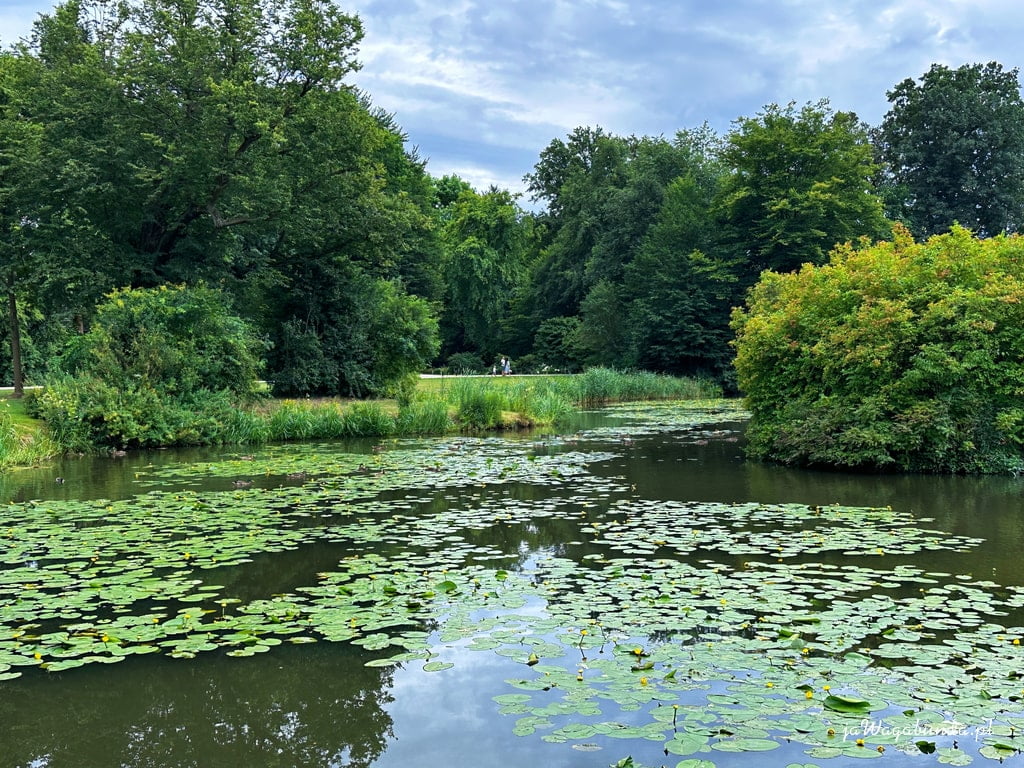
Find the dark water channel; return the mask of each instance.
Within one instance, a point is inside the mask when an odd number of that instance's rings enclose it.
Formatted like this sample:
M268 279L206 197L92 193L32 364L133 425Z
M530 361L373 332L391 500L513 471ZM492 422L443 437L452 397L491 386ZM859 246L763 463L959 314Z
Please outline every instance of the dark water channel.
M307 766L495 766L608 766L630 755L640 764L675 766L686 757L665 754L661 741L596 737L573 743L546 743L543 730L525 737L513 734L516 716L501 714L493 696L515 692L505 681L524 675L523 663L504 655L449 649L441 656L455 665L440 672L424 672L418 662L381 668L363 665L383 654L344 641L280 645L250 658L229 658L221 651L204 652L191 659L173 659L161 654L138 655L116 664L95 663L58 673L25 667L20 677L0 681L0 768ZM1005 585L1024 585L1024 509L1021 479L863 475L787 469L745 461L737 421L630 434L628 421L594 414L578 428L595 430L568 441L533 435L508 436L513 451L595 451L614 455L587 467L590 473L613 481L617 490L593 494L588 520L599 520L612 500L625 498L669 502L745 502L887 507L909 513L926 528L985 541L967 552L932 551L875 557L872 567L889 568L906 561L923 570L964 574ZM44 469L15 471L0 478L3 502L85 499L130 499L151 489L145 480L157 469L238 456L236 448L222 451L165 451L128 457L69 460ZM244 603L308 585L354 552L368 552L368 544L314 540L287 551L256 553L248 564L201 574ZM581 521L539 515L510 524L457 531L466 543L503 553L492 565L513 571L551 554L580 561L603 550L580 536ZM439 489L389 489L380 497L406 502L405 515L432 515L444 510L563 501L570 491L519 482ZM694 755L722 766L813 764L828 766L860 764L851 758L811 759L798 744L763 754L717 752ZM887 765L935 765L934 757L891 750L880 758ZM300 487L306 480L270 475L252 478L256 488ZM188 486L203 492L235 493L228 478L219 475ZM374 458L372 443L358 441L332 449ZM831 551L816 560L843 565L845 555ZM378 549L387 557L403 547L392 543ZM721 561L739 561L745 556L718 553ZM151 486L167 490L167 479Z

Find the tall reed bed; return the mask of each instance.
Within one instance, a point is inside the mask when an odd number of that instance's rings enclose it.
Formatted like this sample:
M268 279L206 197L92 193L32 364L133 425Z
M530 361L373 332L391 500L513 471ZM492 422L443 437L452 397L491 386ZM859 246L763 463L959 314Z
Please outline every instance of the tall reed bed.
M399 401L360 401L347 403L331 400L290 400L266 402L238 409L222 398L209 397L206 407L179 413L183 424L188 416L195 422L165 433L178 436L164 439L166 445L245 444L303 440L443 434L458 430L480 430L556 424L568 418L576 409L616 401L660 399L702 399L721 396L719 388L711 382L640 372L622 372L596 367L576 376L454 378L411 391ZM37 428L27 429L12 422L10 414L0 410L0 465L29 463L67 450L103 450L104 444L82 447L61 440L60 421L47 421L52 439Z
M254 442L351 437L382 437L408 435L441 434L461 429L484 430L523 425L553 425L566 419L578 408L618 401L665 399L703 399L721 396L720 387L707 380L680 378L645 372L621 372L605 368L593 368L578 376L492 378L478 377L456 377L417 392L398 408L372 401L343 405L333 401L285 401L262 414L258 411L249 412L238 420L237 442Z

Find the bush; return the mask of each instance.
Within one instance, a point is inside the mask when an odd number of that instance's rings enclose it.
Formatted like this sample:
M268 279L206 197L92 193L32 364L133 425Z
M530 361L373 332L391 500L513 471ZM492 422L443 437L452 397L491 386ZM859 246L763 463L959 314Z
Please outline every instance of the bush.
M469 352L459 352L448 357L447 366L452 373L459 375L481 374L485 368L483 361L477 354Z
M236 396L249 397L255 395L264 345L243 320L230 313L226 297L218 291L203 287L165 286L155 289L123 289L112 292L99 307L92 328L70 344L63 360L65 372L74 375L88 375L111 386L154 390L164 396L188 396L200 390L229 392Z
M1023 435L1020 403L1024 373L1024 239L1016 236L979 240L958 226L949 233L916 245L905 230L897 229L893 242L837 248L828 266L806 266L794 274L765 273L749 295L747 307L734 313L738 381L752 414L749 436L752 455L793 464L940 472L987 472L1020 465Z
M109 294L89 332L71 341L58 363L68 375L56 376L30 401L35 413L46 421L52 437L66 450L87 451L103 447L146 447L222 443L230 425L240 426L233 412L233 402L255 399L262 344L243 321L230 313L222 293L202 286L192 288L163 286L155 290L123 289Z

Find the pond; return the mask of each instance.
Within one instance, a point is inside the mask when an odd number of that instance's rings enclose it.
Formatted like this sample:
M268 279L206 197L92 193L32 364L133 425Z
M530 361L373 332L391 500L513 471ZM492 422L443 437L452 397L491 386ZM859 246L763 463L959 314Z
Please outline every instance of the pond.
M870 757L898 767L1019 761L1024 738L1024 522L1020 479L865 475L790 470L743 460L742 414L732 402L696 404L621 405L586 414L565 434L526 434L263 447L74 460L3 476L4 516L0 526L0 765L27 768L133 766L661 766L699 768L757 765L850 766Z

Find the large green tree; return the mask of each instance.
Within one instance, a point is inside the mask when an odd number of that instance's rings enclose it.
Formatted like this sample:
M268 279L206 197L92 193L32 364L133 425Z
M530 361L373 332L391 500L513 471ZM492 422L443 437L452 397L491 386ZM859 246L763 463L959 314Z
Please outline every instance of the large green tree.
M501 321L505 317L516 290L526 280L531 236L530 221L510 193L493 188L482 194L466 188L446 207L441 235L444 246L443 272L445 287L445 303L442 318L446 354L472 348L488 359L501 353Z
M825 100L800 107L769 105L755 117L740 118L727 137L723 158L732 171L718 197L723 232L736 257L747 263L747 281L755 280L761 270L790 271L805 263L823 264L834 245L865 236L875 238L888 231L880 201L871 182L877 171L866 126L851 112L834 112Z
M915 236L923 237L946 231L955 221L983 236L1018 231L1024 222L1024 108L1016 69L1005 71L999 63L971 64L952 69L936 63L916 82L908 77L887 94L891 107L875 136L879 156L885 164L884 184L889 215L906 223Z
M50 258L65 265L67 302L87 317L101 292L118 285L146 286L203 280L229 289L239 306L276 343L274 364L295 359L298 347L292 330L302 328L303 347L332 374L307 380L312 392L362 391L380 383L380 372L364 370L375 357L337 340L349 333L364 337L381 308L415 290L434 298L440 294L439 249L432 222L434 189L421 161L404 150L404 138L392 119L347 84L362 33L359 21L328 0L134 0L114 5L102 0L70 0L39 21L31 45L18 53L38 63L30 101L32 120L42 128L43 171L50 187L42 191L39 231L47 233ZM436 326L417 310L428 331Z
M681 374L708 374L721 379L729 376L729 311L738 297L736 273L737 265L724 258L713 206L728 172L721 159L721 140L707 125L698 129L678 132L673 144L685 162L685 168L665 189L661 208L646 234L634 259L625 269L622 296L627 306L631 349L630 362L642 368Z
M595 249L606 230L604 215L609 192L620 189L625 185L630 141L607 133L600 128L578 127L565 140L555 139L542 151L533 173L526 176L527 187L535 201L544 202L546 210L542 218L549 240L544 249L534 280L534 301L540 318L575 315L589 289L600 279L588 274L588 267Z
M22 321L19 311L19 299L26 293L25 289L31 270L32 231L35 225L34 210L31 199L25 194L30 183L38 172L39 128L23 118L20 91L23 79L19 71L21 61L11 54L0 54L0 289L6 310L6 335L10 344L12 380L15 398L24 395L24 378L22 356Z

